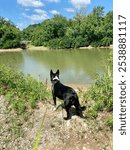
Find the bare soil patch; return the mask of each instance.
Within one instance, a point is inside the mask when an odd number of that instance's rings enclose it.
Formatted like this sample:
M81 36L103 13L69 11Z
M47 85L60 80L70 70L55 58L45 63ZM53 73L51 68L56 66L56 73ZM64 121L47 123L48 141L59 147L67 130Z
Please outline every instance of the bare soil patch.
M87 119L82 119L76 116L77 115L72 116L72 119L67 121L63 120L63 117L66 116L66 112L64 110L60 109L56 111L53 110L52 100L48 100L48 102L39 102L37 107L38 108L33 110L33 112L31 112L28 120L24 122L20 126L23 132L23 136L18 137L14 136L13 132L13 128L11 131L12 121L11 119L15 116L14 112L10 112L8 107L5 101L3 96L0 96L0 150L32 150L35 142L38 131L41 125L42 120L44 116L45 111L47 113L46 114L42 130L38 147L38 150L93 150L112 150L112 131L108 128L105 125L105 118L110 114L108 113L103 113L105 112L100 113L97 119L93 119L85 118Z

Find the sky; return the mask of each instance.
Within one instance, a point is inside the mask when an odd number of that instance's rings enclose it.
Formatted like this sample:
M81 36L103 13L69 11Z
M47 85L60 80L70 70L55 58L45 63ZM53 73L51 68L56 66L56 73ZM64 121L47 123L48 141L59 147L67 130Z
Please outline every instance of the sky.
M56 14L60 14L66 17L67 18L73 18L76 13L82 7L84 7L86 9L86 13L88 14L92 11L94 7L99 6L104 6L105 10L104 8L105 14L113 9L113 4L112 0L0 0L0 16L6 18L4 19L10 20L19 28L22 30L31 24L34 24L39 23L47 19L51 18Z

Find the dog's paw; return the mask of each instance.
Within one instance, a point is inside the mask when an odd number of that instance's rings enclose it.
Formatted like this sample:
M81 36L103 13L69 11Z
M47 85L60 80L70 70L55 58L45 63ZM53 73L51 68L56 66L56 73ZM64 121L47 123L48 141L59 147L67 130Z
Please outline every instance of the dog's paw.
M56 111L57 110L57 106L54 106L53 111Z
M71 119L71 117L65 117L62 119L67 120Z

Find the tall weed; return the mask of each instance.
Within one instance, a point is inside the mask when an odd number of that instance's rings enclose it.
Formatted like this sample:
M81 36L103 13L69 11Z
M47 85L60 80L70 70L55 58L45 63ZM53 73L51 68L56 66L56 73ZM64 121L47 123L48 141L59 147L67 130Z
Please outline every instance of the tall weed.
M87 115L91 117L94 116L95 119L97 116L97 112L100 111L112 111L113 109L113 85L112 68L112 53L110 53L110 54L107 65L105 66L106 68L106 73L103 75L102 76L98 75L97 76L95 83L90 88L86 93L85 91L84 97L85 101L87 98L88 104L88 110Z

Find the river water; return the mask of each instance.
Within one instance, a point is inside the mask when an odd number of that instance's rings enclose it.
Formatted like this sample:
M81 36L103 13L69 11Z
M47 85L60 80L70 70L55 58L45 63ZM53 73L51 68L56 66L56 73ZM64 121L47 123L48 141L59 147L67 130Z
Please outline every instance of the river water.
M106 65L109 54L112 50L108 49L85 49L81 50L60 50L40 51L32 51L12 52L4 52L0 53L0 64L4 64L14 69L22 72L25 74L29 74L38 80L45 82L45 81L50 83L50 69L51 69L55 72L58 68L60 71L60 79L63 83L72 84L90 84L94 83L96 75L97 74L103 74L105 71L105 65Z

